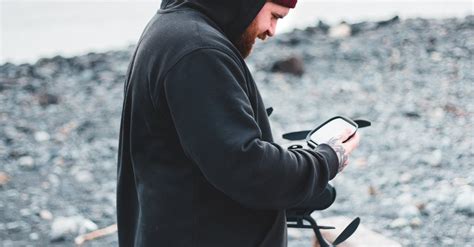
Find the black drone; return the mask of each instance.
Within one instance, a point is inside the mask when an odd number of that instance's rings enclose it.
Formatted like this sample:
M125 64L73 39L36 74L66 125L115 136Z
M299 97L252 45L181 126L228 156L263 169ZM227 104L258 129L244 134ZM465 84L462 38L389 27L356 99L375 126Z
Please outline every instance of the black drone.
M332 243L326 240L322 235L320 230L335 229L335 227L329 226L319 226L316 221L316 220L311 217L312 212L328 208L334 202L336 191L332 186L329 185L323 193L331 193L332 201L327 202L323 205L302 205L295 208L286 209L287 226L292 228L313 229L318 242L321 247L330 247L339 245L350 237L357 229L360 223L360 218L358 217L353 220ZM350 139L356 132L358 128L366 127L372 124L366 120L353 120L349 118L341 116L335 116L312 130L306 130L287 133L282 136L286 140L294 141L305 140L309 147L314 149L318 144L327 142L332 137L336 136L343 130L348 128L352 130L352 134L344 142ZM303 148L301 145L292 145L287 149L294 149ZM267 115L270 116L273 111L273 107L267 108ZM310 224L305 224L305 221Z

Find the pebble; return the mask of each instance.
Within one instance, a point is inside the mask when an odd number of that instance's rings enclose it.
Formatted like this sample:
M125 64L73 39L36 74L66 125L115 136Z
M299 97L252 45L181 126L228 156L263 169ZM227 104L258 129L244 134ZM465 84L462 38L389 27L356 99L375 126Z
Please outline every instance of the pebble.
M44 220L52 220L53 218L53 216L51 212L47 210L41 210L39 213L40 218Z
M59 100L59 97L56 95L48 93L43 93L39 95L38 96L38 103L42 106L47 106L53 104L58 104Z
M403 207L402 208L399 212L399 216L405 218L413 218L419 216L420 213L418 208L414 205L407 205Z
M14 222L8 222L6 225L6 229L11 232L19 231L21 226L20 222L16 222L16 221Z
M0 172L0 186L3 186L7 184L11 178L10 177L6 172Z
M50 136L47 132L43 131L37 131L39 132L35 132L34 137L37 142L44 142L50 140Z
M20 215L24 217L27 216L31 215L31 210L28 208L24 208L20 210Z
M474 215L474 194L472 190L465 190L458 194L454 203L455 210L458 212L464 213L468 215Z
M21 167L28 168L33 168L34 166L34 159L30 156L23 156L19 158L18 162Z
M275 62L271 70L273 72L280 72L293 74L299 76L300 76L304 74L304 64L303 60L299 57L291 57L286 59L280 60Z
M350 36L351 34L351 26L345 23L342 23L338 25L330 28L329 31L329 37L334 38L345 38Z
M86 170L79 170L75 175L76 182L77 181L81 183L89 183L95 180L92 173Z
M400 182L405 183L409 182L412 178L412 175L409 173L403 173L400 177Z
M39 234L35 232L29 234L29 238L34 241L39 239Z
M426 154L424 155L422 160L428 164L435 167L440 166L441 164L442 159L443 155L442 151L438 149L437 149L428 154Z
M407 219L403 218L398 218L394 220L390 223L389 227L392 228L402 228L408 226L409 222Z
M422 220L418 217L413 218L410 222L410 225L413 227L417 227L421 226L422 222Z

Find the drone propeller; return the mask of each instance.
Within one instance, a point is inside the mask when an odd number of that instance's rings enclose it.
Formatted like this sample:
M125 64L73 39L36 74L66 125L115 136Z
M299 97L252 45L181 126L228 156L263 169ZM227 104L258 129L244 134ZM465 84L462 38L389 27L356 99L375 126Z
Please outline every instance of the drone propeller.
M306 139L307 135L312 131L310 130L303 130L301 131L289 132L282 135L283 138L287 140L294 141L302 140ZM370 122L366 120L359 119L354 121L358 126L358 128L362 128L366 127L371 126L371 122ZM267 108L267 112L268 114L268 110Z
M370 122L366 120L358 119L359 120L354 120L354 121L358 126L360 128L371 126L371 122Z
M266 108L266 112L268 117L272 114L273 110L273 107L268 107L270 108Z
M343 242L348 238L355 232L358 227L360 223L360 219L361 218L357 217L348 225L338 237L334 240L333 245L335 246Z
M311 131L309 130L302 130L304 131L290 132L285 134L284 133L282 137L285 139L294 141L301 140L305 139L308 134Z
M319 232L320 226L319 228L314 220L311 220L315 223L311 225L316 226L312 228L314 231L320 247L334 247L340 244L346 240L355 232L358 227L360 222L360 218L358 217L357 217L349 224L335 240L333 243L328 242L322 235L320 231Z

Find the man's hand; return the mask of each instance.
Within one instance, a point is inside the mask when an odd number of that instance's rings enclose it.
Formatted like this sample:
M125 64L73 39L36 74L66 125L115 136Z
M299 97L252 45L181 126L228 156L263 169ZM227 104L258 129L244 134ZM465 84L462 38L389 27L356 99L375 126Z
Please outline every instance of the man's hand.
M347 166L349 154L358 146L360 139L358 132L357 132L348 140L347 139L351 134L351 130L347 129L344 133L337 137L331 138L328 142L327 144L331 146L337 154L339 162L339 167L338 172L340 172ZM341 142L345 140L347 140L344 144Z

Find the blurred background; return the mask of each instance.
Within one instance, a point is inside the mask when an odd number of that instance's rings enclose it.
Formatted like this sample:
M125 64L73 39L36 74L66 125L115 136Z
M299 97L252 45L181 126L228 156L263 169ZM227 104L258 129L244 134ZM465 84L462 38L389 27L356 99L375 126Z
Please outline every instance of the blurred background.
M64 0L47 1L43 0L22 0L8 1L2 0L1 11L2 35L1 58L0 62L31 63L42 57L51 56L60 54L69 56L91 51L99 51L122 48L127 45L134 44L149 19L156 11L161 1L155 0L139 0L135 1L119 0L106 1L100 0L88 0L84 1ZM472 9L472 1L463 0L451 1L395 1L391 0L371 1L346 1L300 0L297 7L278 25L278 33L288 32L295 28L303 28L312 24L319 20L332 24L342 21L352 22L387 19L397 15L403 18L417 17L436 18L463 17L469 14Z
M338 198L330 209L312 214L317 219L335 216L361 217L363 225L404 246L473 246L474 232L474 151L473 100L474 70L473 66L474 34L473 2L465 0L451 1L362 1L300 0L287 17L279 22L276 37L258 43L247 61L267 107L276 109L270 118L276 142L284 146L294 144L280 138L283 133L311 128L333 116L340 115L371 120L374 126L361 130L361 145L354 153L349 167L332 181L338 191ZM133 49L144 27L160 6L160 1L144 1L0 0L0 246L73 246L80 235L110 226L108 235L85 242L85 246L114 246L118 243L114 231L115 213L116 158L125 73ZM289 229L289 247L311 246L314 241L312 231Z

